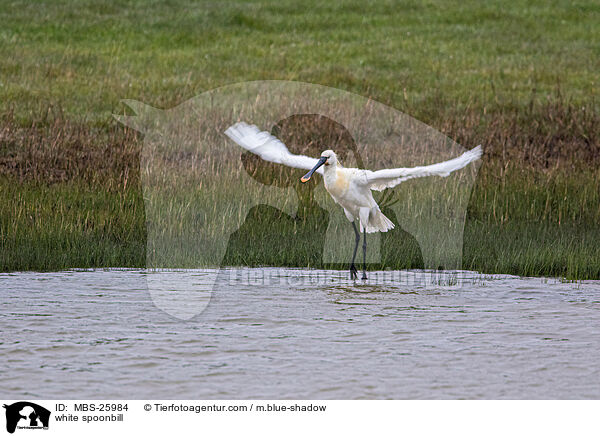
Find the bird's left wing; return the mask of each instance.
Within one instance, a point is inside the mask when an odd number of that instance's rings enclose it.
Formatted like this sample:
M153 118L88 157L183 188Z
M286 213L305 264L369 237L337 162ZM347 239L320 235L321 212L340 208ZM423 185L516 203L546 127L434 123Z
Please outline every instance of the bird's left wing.
M269 133L265 131L260 131L257 126L248 124L244 122L239 122L226 129L225 134L243 148L257 155L266 161L282 164L290 167L310 170L318 163L318 159L313 158L302 155L295 155L289 152L285 144ZM317 172L323 175L323 168L319 168Z
M410 168L403 168L387 169L375 171L365 171L366 184L373 190L381 191L387 188L391 188L406 180L419 177L434 176L446 177L451 173L464 167L470 163L479 159L482 154L482 147L480 145L464 153L459 157L439 163L426 166L421 166Z

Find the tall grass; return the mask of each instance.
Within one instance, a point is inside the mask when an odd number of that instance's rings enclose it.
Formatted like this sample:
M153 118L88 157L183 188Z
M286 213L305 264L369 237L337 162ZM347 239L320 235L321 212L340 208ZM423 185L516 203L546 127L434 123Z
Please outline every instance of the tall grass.
M143 267L145 263L145 243L144 206L139 191L131 188L118 192L106 190L101 187L92 188L78 182L67 182L50 185L29 182L19 183L12 179L3 176L0 180L0 264L3 271L26 270L56 270L78 267Z
M600 218L600 173L598 169L597 114L563 101L554 101L547 104L534 104L530 112L499 110L491 121L476 110L436 122L452 137L474 143L476 139L488 146L469 205L464 237L463 267L488 273L561 276L573 279L600 278L598 265L600 237L595 225ZM94 128L55 116L23 127L12 117L4 116L1 127L0 232L1 248L0 266L3 271L34 269L51 270L75 267L144 266L146 258L146 226L139 171L139 159L142 138L127 128L116 127ZM234 265L253 265L322 266L316 236L309 232L312 224L283 216L281 211L263 209L255 222L256 226L231 239L223 262ZM418 247L406 233L382 241L384 257L371 268L411 268L424 266ZM235 181L237 176L232 172L232 181L220 191L223 195L243 195ZM279 234L296 235L289 240L278 239ZM264 231L260 219L270 224L269 232ZM342 263L327 267L346 268ZM558 141L560 148L548 147Z
M139 168L142 137L116 124L110 114L121 111L120 99L133 98L158 107L170 108L207 90L235 82L268 79L296 80L327 85L374 98L429 124L464 146L483 143L486 152L468 208L462 266L484 272L598 278L599 165L600 161L597 42L600 38L600 9L595 1L457 1L305 2L300 8L294 0L212 3L175 0L163 3L134 0L125 3L112 0L39 2L0 1L0 270L57 269L74 267L143 266L146 260L146 221ZM313 240L300 232L295 240L283 241L254 229L247 229L252 240L263 240L262 251L249 252L244 238L233 239L226 263L239 264L319 265ZM376 268L420 267L423 261L414 242L405 234L382 241L384 255ZM293 234L299 223L280 215L279 233ZM278 211L263 210L270 224L278 222ZM232 181L223 194L240 195Z

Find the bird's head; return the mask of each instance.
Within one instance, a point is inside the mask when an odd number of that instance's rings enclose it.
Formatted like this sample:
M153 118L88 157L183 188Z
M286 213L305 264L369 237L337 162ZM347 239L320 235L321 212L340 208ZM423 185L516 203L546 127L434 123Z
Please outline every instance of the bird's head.
M301 179L302 182L305 183L309 181L313 174L317 169L323 165L329 166L330 165L336 165L338 161L337 162L337 157L335 153L331 150L325 150L321 155L316 165L305 175Z
M331 150L326 150L321 154L321 158L326 158L324 165L328 166L331 165L336 165L338 161L337 159L337 155Z

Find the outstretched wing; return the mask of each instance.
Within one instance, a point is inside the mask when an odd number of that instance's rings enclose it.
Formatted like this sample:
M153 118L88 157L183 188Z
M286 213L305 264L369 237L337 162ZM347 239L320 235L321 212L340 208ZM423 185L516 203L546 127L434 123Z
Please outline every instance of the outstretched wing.
M446 177L451 173L464 167L470 163L479 159L482 154L482 147L480 145L456 158L439 163L426 166L420 166L412 168L403 168L387 169L375 171L365 171L366 181L367 185L373 190L381 191L387 188L391 188L406 180L419 177L434 176Z
M302 155L295 155L289 152L285 144L269 133L265 131L260 131L257 126L248 124L244 122L239 122L229 127L225 132L225 134L243 148L257 155L266 161L282 164L290 167L310 170L318 163L318 159L309 157ZM323 174L323 169L322 167L317 170L318 174Z

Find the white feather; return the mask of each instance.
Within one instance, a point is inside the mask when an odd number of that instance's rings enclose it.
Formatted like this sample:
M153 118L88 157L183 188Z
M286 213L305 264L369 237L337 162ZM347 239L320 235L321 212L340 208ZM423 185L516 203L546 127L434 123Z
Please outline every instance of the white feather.
M470 163L479 159L482 154L482 147L480 145L456 158L446 161L426 166L421 166L410 168L404 168L386 169L375 171L365 171L366 183L371 189L379 191L396 186L402 182L414 178L432 176L436 176L447 177L449 174L466 166Z
M243 122L239 122L229 127L225 132L225 134L243 148L257 155L266 161L285 165L290 167L310 170L317 164L318 159L302 155L295 155L289 152L285 144L275 137L265 131L260 131L256 125L249 125ZM322 167L316 171L322 175L324 172Z
M456 158L436 164L411 168L400 168L372 171L353 168L344 168L338 160L334 150L324 150L320 157L326 158L326 166L322 166L316 171L323 175L325 188L336 203L343 207L347 219L352 222L359 221L360 230L367 233L378 232L386 232L394 228L394 223L382 213L373 196L372 190L381 190L393 187L408 179L429 176L439 176L444 177L480 158L482 154L482 147L478 146ZM315 158L291 154L283 142L266 132L262 132L254 125L240 122L226 129L225 134L242 147L267 161L298 168L310 170L320 161ZM356 278L356 271L352 263L351 270L351 277ZM366 272L362 277L366 279ZM357 239L355 250L358 245Z

